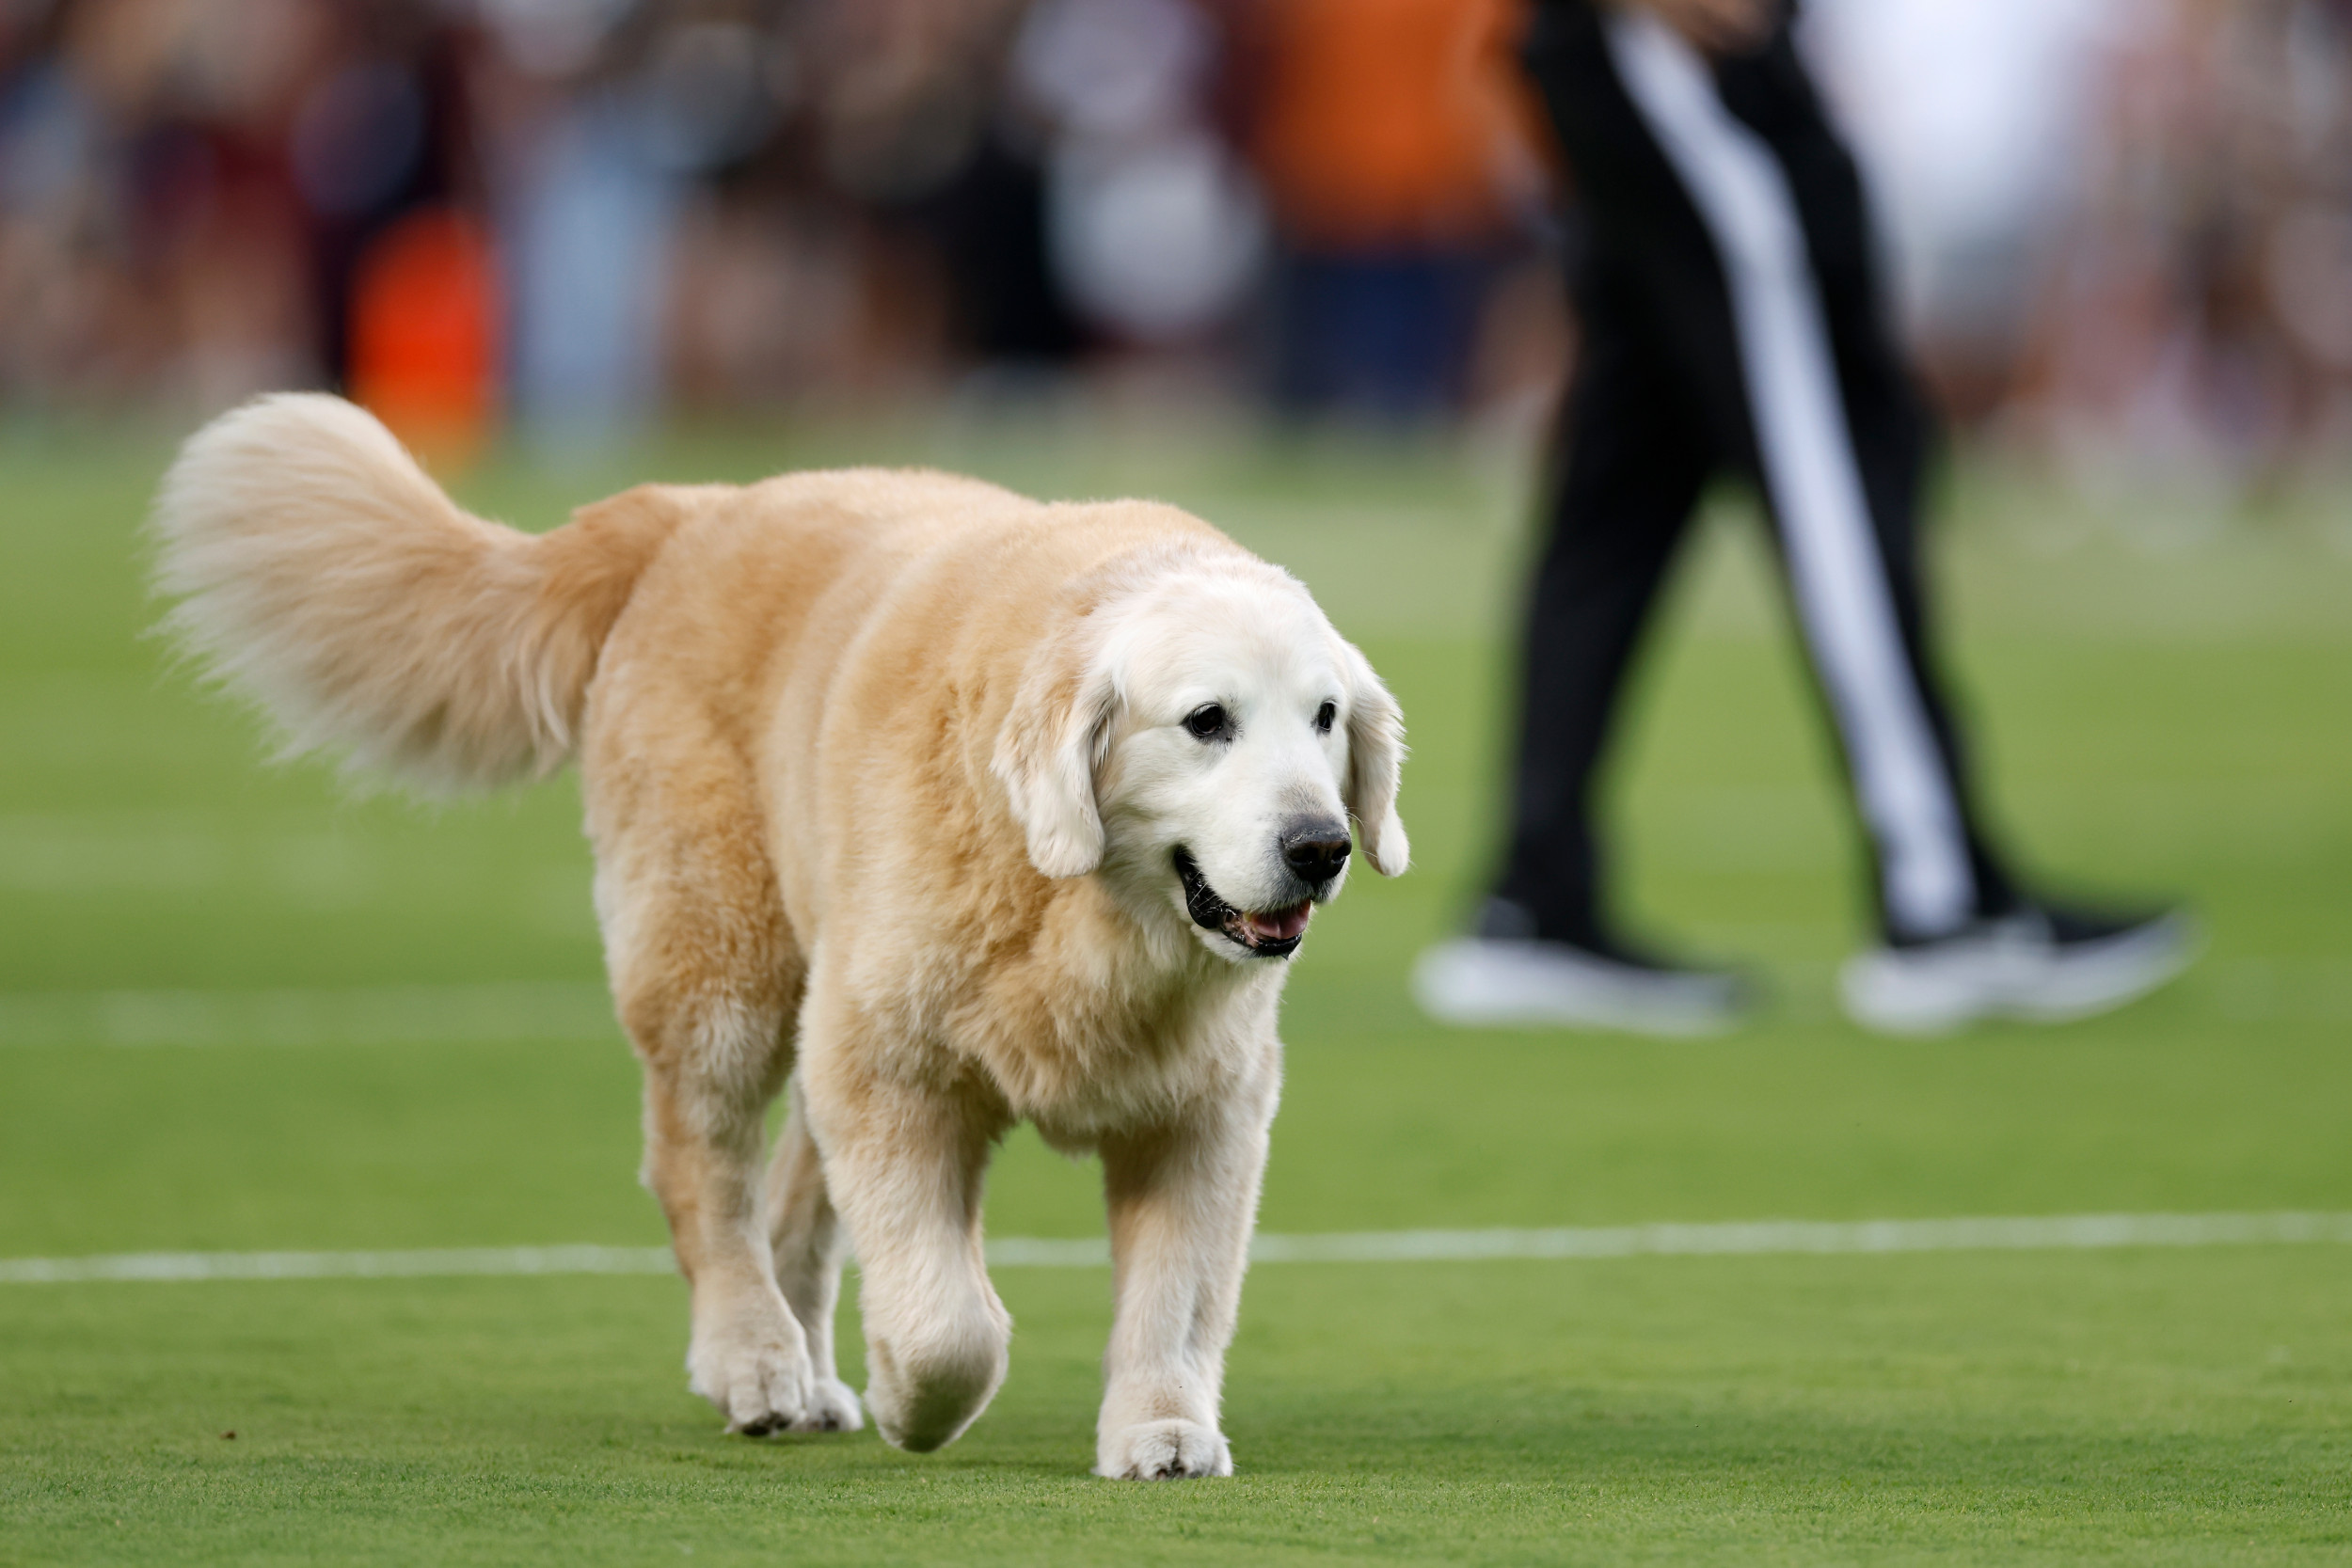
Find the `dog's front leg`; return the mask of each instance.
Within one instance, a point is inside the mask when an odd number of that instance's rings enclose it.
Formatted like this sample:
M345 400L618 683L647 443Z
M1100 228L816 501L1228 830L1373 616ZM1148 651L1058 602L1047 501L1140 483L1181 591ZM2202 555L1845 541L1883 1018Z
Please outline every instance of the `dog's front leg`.
M866 1339L866 1408L886 1441L913 1451L930 1451L954 1441L984 1409L1006 1375L1011 1322L987 1277L982 1252L980 1203L986 1163L1004 1118L993 1107L963 1100L936 1082L909 1082L871 1064L897 1056L890 1048L828 1022L803 1070L800 1103L822 1153L824 1185L848 1229L861 1275L860 1302Z
M1270 1091L1248 1102L1219 1104L1190 1122L1104 1141L1102 1152L1115 1274L1116 1320L1105 1365L1106 1387L1098 1425L1097 1474L1113 1479L1154 1480L1232 1475L1232 1460L1218 1423L1225 1353L1233 1332L1267 1144L1273 1097Z

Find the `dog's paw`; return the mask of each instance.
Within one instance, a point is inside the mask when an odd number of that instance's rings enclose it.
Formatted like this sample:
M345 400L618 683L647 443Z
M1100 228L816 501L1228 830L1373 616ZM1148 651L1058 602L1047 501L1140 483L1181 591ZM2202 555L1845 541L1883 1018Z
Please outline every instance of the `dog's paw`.
M792 1430L817 1432L853 1432L861 1430L865 1423L864 1410L857 1393L836 1378L818 1378L814 1384L803 1421L795 1424Z
M716 1405L727 1418L727 1432L757 1436L780 1431L827 1430L818 1386L803 1345L774 1338L706 1338L698 1334L689 1354L690 1388ZM850 1426L857 1424L853 1395L850 1403Z
M1233 1467L1229 1446L1223 1435L1210 1427L1182 1419L1171 1418L1136 1424L1108 1434L1100 1445L1095 1474L1109 1479L1154 1481L1232 1476Z
M893 1446L914 1452L931 1452L954 1441L983 1412L1006 1373L1006 1333L984 1320L977 1331L958 1335L934 1334L923 1339L869 1337L866 1360L869 1378L864 1400L881 1435Z

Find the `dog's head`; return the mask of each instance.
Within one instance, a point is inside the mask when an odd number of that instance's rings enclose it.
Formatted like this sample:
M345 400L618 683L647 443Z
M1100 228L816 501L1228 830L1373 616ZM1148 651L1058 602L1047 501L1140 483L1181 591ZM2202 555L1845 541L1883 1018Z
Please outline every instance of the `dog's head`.
M1404 750L1400 710L1360 653L1337 634L1300 583L1252 557L1196 557L1158 573L1067 626L1034 654L993 757L1037 869L1053 878L1104 874L1130 905L1184 922L1210 950L1235 960L1285 957L1299 945L1314 907L1338 894L1352 860L1348 819L1354 817L1363 854L1383 876L1406 870L1409 846L1394 806Z

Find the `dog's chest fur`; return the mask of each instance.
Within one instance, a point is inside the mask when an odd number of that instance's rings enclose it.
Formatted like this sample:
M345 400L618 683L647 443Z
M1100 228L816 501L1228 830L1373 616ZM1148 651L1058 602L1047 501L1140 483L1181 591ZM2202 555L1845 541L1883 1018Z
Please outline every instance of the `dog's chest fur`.
M1107 1132L1178 1119L1239 1089L1271 1085L1280 1071L1276 1013L1285 971L1279 963L1237 965L1206 953L1192 940L1135 925L1096 887L1070 885L1057 890L1027 940L944 941L936 928L886 961L852 965L851 984L861 1008L887 1016L892 1033L923 1059L907 1065L924 1076L960 1078L967 1093L995 1101L1007 1120L1030 1119L1059 1148L1085 1148Z

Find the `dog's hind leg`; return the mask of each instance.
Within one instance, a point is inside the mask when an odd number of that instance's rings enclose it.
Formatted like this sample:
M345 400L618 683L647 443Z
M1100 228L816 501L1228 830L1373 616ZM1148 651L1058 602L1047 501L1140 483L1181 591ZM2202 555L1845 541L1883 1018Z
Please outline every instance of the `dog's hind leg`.
M825 1426L803 1329L779 1291L758 1197L765 1112L788 1077L803 969L747 810L721 774L696 778L682 771L660 780L592 778L591 826L598 852L596 898L619 1013L644 1067L644 1180L664 1208L678 1261L692 1289L690 1386L724 1412L730 1430L753 1434Z
M760 1220L757 1183L765 1111L788 1066L783 1012L730 997L707 996L669 1006L624 997L623 1015L644 1060L644 1180L663 1206L679 1264L691 1285L691 1336L687 1363L691 1386L725 1413L729 1430L757 1435L779 1430L812 1430L823 1424L814 1414L814 1376L803 1330L776 1285L768 1237Z
M796 1085L786 1123L769 1172L764 1208L778 1284L804 1335L814 1376L810 1414L811 1423L827 1429L856 1430L864 1423L858 1397L837 1376L834 1349L834 1319L848 1238L827 1190L820 1156L810 1133Z

